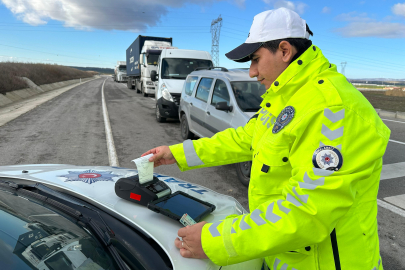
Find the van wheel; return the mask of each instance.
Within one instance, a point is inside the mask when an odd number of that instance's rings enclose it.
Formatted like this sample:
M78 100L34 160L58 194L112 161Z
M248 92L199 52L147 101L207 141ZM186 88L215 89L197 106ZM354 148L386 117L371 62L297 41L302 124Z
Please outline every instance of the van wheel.
M237 175L239 180L243 185L247 187L249 186L251 169L252 163L253 162L249 161L247 162L243 162L235 164L236 168Z
M144 97L148 97L148 94L144 92L144 88L142 83L141 86L141 93L142 93Z
M181 122L181 135L184 140L190 139L194 138L194 134L191 132L190 132L188 123L187 118L185 114L183 114L180 120Z
M158 105L159 104L156 104L156 108L155 113L157 122L161 123L166 122L166 118L162 117L160 113L160 111Z

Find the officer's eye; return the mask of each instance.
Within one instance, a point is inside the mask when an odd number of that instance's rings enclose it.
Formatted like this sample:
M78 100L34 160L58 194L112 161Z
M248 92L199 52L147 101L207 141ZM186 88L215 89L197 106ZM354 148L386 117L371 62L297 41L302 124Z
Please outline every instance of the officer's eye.
M259 59L259 57L255 58L254 59L253 57L252 62L256 62L257 63Z

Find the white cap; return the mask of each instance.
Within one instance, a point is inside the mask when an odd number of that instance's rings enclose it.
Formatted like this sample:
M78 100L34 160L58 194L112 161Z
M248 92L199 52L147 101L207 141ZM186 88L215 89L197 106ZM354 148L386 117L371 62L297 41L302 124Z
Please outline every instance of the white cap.
M290 38L296 38L309 39L309 33L307 29L306 21L301 18L296 12L286 8L280 8L278 9L265 11L255 16L247 39L244 44L243 44L226 54L228 58L237 62L244 62L249 61L250 55L260 48L263 43L269 41Z

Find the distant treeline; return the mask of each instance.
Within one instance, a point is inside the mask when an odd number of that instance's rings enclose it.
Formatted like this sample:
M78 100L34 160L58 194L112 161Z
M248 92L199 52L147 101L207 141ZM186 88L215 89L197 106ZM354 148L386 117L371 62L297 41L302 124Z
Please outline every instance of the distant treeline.
M70 66L70 67L85 71L91 71L98 72L104 74L114 74L114 69L108 68L104 68L88 67L80 67Z
M97 72L84 71L69 67L51 64L11 62L0 62L0 93L4 94L11 91L27 88L29 88L25 81L18 77L25 77L31 80L37 85L41 85L64 81L75 79L91 77L95 75Z

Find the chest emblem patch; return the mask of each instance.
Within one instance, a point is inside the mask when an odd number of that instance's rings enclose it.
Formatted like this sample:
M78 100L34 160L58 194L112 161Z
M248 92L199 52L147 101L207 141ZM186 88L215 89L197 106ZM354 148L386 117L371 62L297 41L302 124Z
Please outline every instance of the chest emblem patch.
M294 117L295 111L294 107L290 106L287 106L287 107L283 109L277 118L272 130L272 133L275 134L279 132L282 129L289 123L290 123L293 117Z
M313 154L312 162L315 167L321 169L335 171L337 171L342 167L343 163L343 158L341 152L336 148L332 146L324 146L317 148Z

